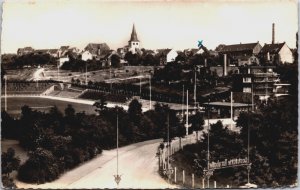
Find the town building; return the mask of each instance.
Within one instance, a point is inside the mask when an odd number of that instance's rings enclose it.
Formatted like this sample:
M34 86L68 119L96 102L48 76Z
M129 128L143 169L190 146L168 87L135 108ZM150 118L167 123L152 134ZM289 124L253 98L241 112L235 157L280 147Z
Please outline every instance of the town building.
M265 62L268 63L278 64L293 63L294 59L293 57L293 53L290 48L289 48L285 42L282 43L266 44L265 44L261 50L260 53L260 55Z
M164 65L170 62L176 61L175 60L178 55L178 53L173 49L157 49L156 51L156 55L160 60L160 65Z
M31 47L26 47L22 48L18 48L17 53L18 56L25 55L31 53L35 52L33 51L35 50Z
M93 56L89 51L85 50L87 51L83 51L81 54L81 58L83 61L92 60L93 58Z
M224 64L223 69L223 76L227 76L228 72L226 67L235 65L236 66L251 62L251 64L258 65L259 63L258 59L256 57L259 53L262 48L262 47L259 42L255 42L257 43L249 43L245 44L239 43L241 44L225 45L223 44L218 46L216 49L218 51L219 55L219 56L223 56L223 60Z
M253 93L254 96L258 96L260 100L264 100L268 99L271 95L273 95L277 96L277 94L283 95L287 95L288 92L286 86L288 86L288 84L282 84L280 83L279 74L278 74L272 70L276 67L272 66L268 65L270 66L243 66L239 67L239 73L234 75L233 88L233 92Z
M84 51L87 51L91 53L93 57L94 58L98 60L100 60L101 56L106 55L110 50L109 46L105 43L89 43L84 49Z
M140 41L138 39L134 23L133 26L131 36L129 42L128 40L128 45L124 47L126 51L127 52L131 51L133 54L137 53L137 52L140 48Z

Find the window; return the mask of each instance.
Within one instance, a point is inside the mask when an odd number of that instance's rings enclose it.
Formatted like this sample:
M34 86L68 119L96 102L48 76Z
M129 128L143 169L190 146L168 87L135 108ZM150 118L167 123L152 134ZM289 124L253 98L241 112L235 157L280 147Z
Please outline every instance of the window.
M251 77L244 77L243 80L244 83L251 83Z
M249 87L244 87L243 90L243 92L250 93L251 93L251 88Z

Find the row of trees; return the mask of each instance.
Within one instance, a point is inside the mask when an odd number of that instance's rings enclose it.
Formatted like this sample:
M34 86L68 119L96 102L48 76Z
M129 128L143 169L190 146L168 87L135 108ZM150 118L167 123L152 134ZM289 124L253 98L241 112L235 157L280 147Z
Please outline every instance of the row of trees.
M31 54L27 54L20 56L15 55L13 56L5 56L2 58L3 64L4 67L7 68L17 69L22 68L25 66L35 66L49 64L56 64L57 62L56 58L48 54L39 54L29 53Z
M104 57L104 58L99 60L95 59L85 61L81 59L81 56L76 57L70 56L69 57L69 61L64 62L62 66L61 65L61 69L66 70L70 70L74 72L81 72L98 70L106 68L110 66L110 65L114 68L122 67L121 66L120 62L120 58L118 55L114 54L109 58L110 57Z
M51 108L48 113L39 112L33 110L27 106L22 106L22 113L20 119L13 119L7 112L2 112L2 138L17 139L22 147L29 152L29 159L18 169L18 178L22 181L32 183L42 183L56 179L61 173L74 167L81 163L93 158L93 157L102 152L102 149L110 149L116 147L116 118L118 113L119 121L119 142L120 146L151 139L162 138L166 139L167 124L166 121L167 113L170 117L170 124L171 128L170 133L171 138L177 136L183 136L185 131L182 124L176 116L175 112L171 111L168 106L164 105L156 104L154 110L143 113L141 108L141 104L135 99L130 103L127 111L120 107L108 108L104 97L95 103L95 108L99 115L87 115L83 112L76 113L76 111L70 104L65 110L63 115L56 107ZM195 130L201 129L199 125L195 119L202 120L201 114L196 116L191 116L191 122Z
M256 184L260 187L282 187L295 184L297 180L297 159L298 141L297 137L298 133L297 126L298 122L297 109L297 96L292 98L275 101L270 100L268 104L261 108L261 111L256 113L248 112L241 113L237 121L237 125L240 129L240 133L233 132L224 127L221 122L211 125L209 140L210 140L210 162L214 162L233 159L234 158L247 158L248 134L250 138L250 148L249 150L251 166L250 177L250 182ZM203 177L203 170L207 168L207 145L208 137L206 133L202 142L184 147L183 151L179 152L174 155L174 165L180 166L185 163L184 168L187 172L194 173L200 177ZM236 187L247 183L247 171L246 167L238 167L234 168L228 168L219 170L215 170L211 180L217 180L220 185L226 187L226 184L231 184Z

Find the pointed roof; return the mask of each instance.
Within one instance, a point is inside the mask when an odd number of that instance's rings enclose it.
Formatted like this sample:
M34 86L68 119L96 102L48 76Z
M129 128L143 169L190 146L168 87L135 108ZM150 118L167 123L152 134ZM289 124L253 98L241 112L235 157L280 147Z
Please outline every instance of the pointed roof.
M283 43L269 44L265 44L261 50L260 53L262 54L269 53L267 52L274 54L278 53L284 45L285 43L285 42Z
M139 42L139 40L138 40L135 28L135 27L134 23L133 26L130 40L129 41L129 42L134 41L135 42Z

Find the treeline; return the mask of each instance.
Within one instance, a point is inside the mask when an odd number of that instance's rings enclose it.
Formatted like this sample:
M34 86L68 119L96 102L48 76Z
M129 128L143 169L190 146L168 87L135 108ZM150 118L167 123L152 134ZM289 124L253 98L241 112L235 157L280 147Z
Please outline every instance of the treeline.
M298 144L298 117L297 96L278 100L269 100L269 103L261 107L261 111L256 113L248 112L241 113L237 121L237 127L241 128L240 133L233 132L224 127L221 122L211 125L209 140L210 144L210 162L215 162L239 158L247 158L248 148L248 133L249 135L249 153L251 165L250 176L250 182L255 184L262 188L271 187L285 187L293 185L297 182ZM184 169L188 173L194 173L199 177L203 177L203 170L207 168L207 147L208 137L205 133L203 141L197 143L197 144L185 146L183 150L175 154L173 158L173 166L177 166L179 170ZM238 187L247 183L247 169L245 166L215 170L211 180L216 180L219 188L224 187L228 184Z
M94 104L99 115L87 115L83 112L77 112L70 104L65 110L63 115L55 106L47 113L32 110L27 106L22 106L22 114L20 119L13 119L10 115L3 111L1 124L2 128L1 132L2 138L14 139L19 140L20 144L25 150L29 151L29 159L18 169L18 179L25 182L32 183L43 183L57 179L64 172L77 166L81 163L91 159L102 152L103 149L111 149L116 147L116 128L117 114L119 119L119 142L120 146L151 139L162 138L166 139L167 135L167 115L169 115L170 123L170 137L181 136L184 134L185 130L182 124L176 116L175 112L170 111L169 107L165 105L156 104L155 109L144 113L142 112L141 105L136 99L131 102L127 111L120 107L110 108L106 108L106 101L102 98ZM199 125L193 124L195 129L199 129ZM196 116L200 120L202 116L198 115ZM191 123L196 119L193 120L191 115Z
M48 54L39 54L29 53L31 54L27 54L19 56L16 55L12 56L6 56L2 57L2 64L5 69L17 69L22 68L25 66L35 66L49 64L57 64L57 59L52 56Z

